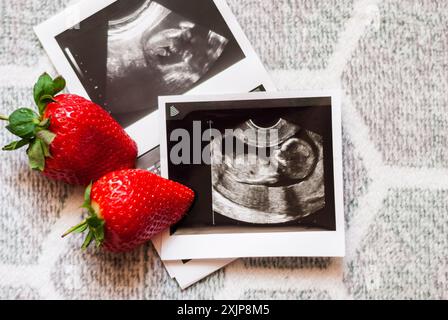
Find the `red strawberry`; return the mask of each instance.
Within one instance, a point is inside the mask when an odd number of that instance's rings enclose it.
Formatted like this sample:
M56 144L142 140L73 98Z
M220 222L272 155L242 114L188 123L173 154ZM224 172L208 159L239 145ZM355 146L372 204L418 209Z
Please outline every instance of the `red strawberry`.
M85 221L69 230L64 236L73 233L82 233L88 229L88 233L83 245L84 250L94 239L96 244L111 252L120 252L129 251L148 241L154 236L177 222L184 216L194 200L194 192L181 184L162 178L146 170L138 169L130 169L111 172L86 189L84 208L88 208L90 215Z
M39 79L34 88L34 98L39 110L39 114L30 109L22 108L15 111L8 117L0 116L1 119L9 121L8 130L22 139L4 147L3 150L15 150L28 145L27 152L31 168L41 171L45 176L71 184L85 185L112 171L129 168L134 168L137 155L137 147L135 142L129 137L121 126L101 107L77 95L65 94L55 95L65 88L65 81L61 76L53 80L48 74L44 74Z

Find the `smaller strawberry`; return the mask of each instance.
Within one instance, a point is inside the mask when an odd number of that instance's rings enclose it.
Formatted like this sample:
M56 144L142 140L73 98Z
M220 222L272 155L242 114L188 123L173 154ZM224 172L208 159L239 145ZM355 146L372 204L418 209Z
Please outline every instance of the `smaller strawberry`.
M122 252L129 251L148 241L154 236L179 221L186 213L194 201L194 192L181 184L162 178L146 170L138 169L127 169L110 173L105 176L86 189L84 207L89 211L89 217L84 221L66 232L63 237L71 233L81 233L88 230L87 236L82 246L83 249L87 248L94 240L98 247L102 246L105 250L113 252Z

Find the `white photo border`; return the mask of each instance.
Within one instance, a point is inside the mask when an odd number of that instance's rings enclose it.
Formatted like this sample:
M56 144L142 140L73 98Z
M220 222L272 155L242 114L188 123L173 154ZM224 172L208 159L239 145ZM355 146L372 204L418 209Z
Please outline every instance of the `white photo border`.
M331 97L334 179L336 231L265 232L251 233L184 235L170 235L169 229L163 233L162 240L161 256L163 260L194 259L236 258L247 257L343 257L345 253L345 237L343 191L342 146L341 100L339 91L299 91L284 93L264 93L260 92L247 94L215 95L199 96L177 96L159 97L159 107L161 119L161 143L160 147L161 157L161 168L162 176L168 178L168 165L166 120L166 109L170 104L177 103L223 101L259 100Z

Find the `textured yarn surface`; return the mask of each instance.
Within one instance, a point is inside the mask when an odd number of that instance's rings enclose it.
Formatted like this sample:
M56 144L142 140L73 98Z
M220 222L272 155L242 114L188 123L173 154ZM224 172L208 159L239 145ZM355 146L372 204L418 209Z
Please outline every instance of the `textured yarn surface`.
M448 299L448 2L441 0L229 0L230 6L280 89L342 89L345 203L347 256L343 259L311 258L241 259L184 292L170 279L150 244L130 254L112 255L91 250L84 253L78 250L81 239L75 236L62 241L59 236L68 227L79 221L82 190L51 182L28 169L24 153L1 153L0 159L0 298L12 299L61 298L75 299L96 298L108 299L140 298L226 298L344 299L413 298ZM0 113L10 113L15 107L32 105L31 87L41 72L54 70L31 28L70 3L65 0L0 0ZM0 143L5 146L13 137L1 129Z

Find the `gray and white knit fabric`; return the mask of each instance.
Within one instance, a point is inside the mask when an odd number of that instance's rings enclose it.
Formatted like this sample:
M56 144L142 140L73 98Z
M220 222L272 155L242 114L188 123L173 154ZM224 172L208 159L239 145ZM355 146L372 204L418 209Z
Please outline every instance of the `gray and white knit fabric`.
M0 158L0 299L84 299L223 298L348 299L415 298L448 299L448 0L230 0L229 4L280 89L340 89L343 93L344 176L347 256L343 259L277 258L239 260L187 290L182 292L164 269L150 244L130 254L112 255L93 250L85 252L78 250L80 238L60 239L60 233L80 219L81 190L49 181L30 171L23 153L1 153ZM32 105L31 88L38 75L53 68L33 32L32 27L67 6L68 0L0 0L0 97L1 113L8 113L18 106ZM12 137L2 129L0 136L0 145L8 143Z

